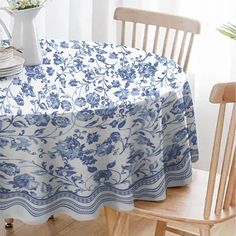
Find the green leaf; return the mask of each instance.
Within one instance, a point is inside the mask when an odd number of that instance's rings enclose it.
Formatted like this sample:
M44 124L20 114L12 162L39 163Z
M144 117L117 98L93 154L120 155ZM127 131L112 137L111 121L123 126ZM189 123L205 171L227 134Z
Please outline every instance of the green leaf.
M236 25L229 23L227 24L222 25L220 28L216 29L222 34L235 40L236 40Z

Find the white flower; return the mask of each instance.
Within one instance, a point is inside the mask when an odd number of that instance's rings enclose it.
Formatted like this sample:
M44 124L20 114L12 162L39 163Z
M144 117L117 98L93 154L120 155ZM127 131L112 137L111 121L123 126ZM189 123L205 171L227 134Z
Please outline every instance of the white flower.
M10 8L13 10L21 10L31 8L38 7L43 3L41 2L45 2L46 1L39 0L7 0Z

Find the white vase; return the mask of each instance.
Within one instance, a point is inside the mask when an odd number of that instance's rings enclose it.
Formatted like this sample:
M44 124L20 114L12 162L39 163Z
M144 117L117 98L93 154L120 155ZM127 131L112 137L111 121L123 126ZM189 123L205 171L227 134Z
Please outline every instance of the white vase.
M37 8L28 9L24 10L18 10L11 12L12 17L13 15L14 21L12 36L11 45L19 49L23 52L23 57L25 60L25 65L38 65L42 63L42 55L41 48L39 42L35 25L34 21L37 15L41 9L41 7L37 7Z

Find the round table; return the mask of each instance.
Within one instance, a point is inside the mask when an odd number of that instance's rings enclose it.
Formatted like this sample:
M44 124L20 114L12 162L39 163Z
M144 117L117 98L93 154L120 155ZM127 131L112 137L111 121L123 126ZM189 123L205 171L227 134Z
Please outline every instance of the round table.
M97 217L102 206L107 206L122 210L132 210L134 199L157 201L165 199L165 192L167 187L187 185L191 180L191 163L198 160L198 153L193 104L189 84L183 71L173 60L140 50L111 44L77 41L42 40L41 45L44 57L42 65L25 67L24 71L19 75L1 79L0 84L0 218L17 218L27 223L39 224L47 220L49 216L60 212L68 214L79 220L89 220Z

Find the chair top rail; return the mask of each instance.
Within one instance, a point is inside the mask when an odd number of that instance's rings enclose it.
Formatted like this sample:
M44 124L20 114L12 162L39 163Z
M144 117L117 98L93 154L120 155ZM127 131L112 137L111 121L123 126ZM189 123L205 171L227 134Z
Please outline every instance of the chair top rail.
M168 14L142 10L132 8L128 8L118 7L115 11L114 15L114 19L124 21L134 22L139 23L169 28L190 32L194 34L199 34L200 32L200 22L196 20L180 16L170 15Z
M236 82L232 82L228 83L222 83L216 84L213 88L211 92L210 98L210 102L213 103L236 103Z

